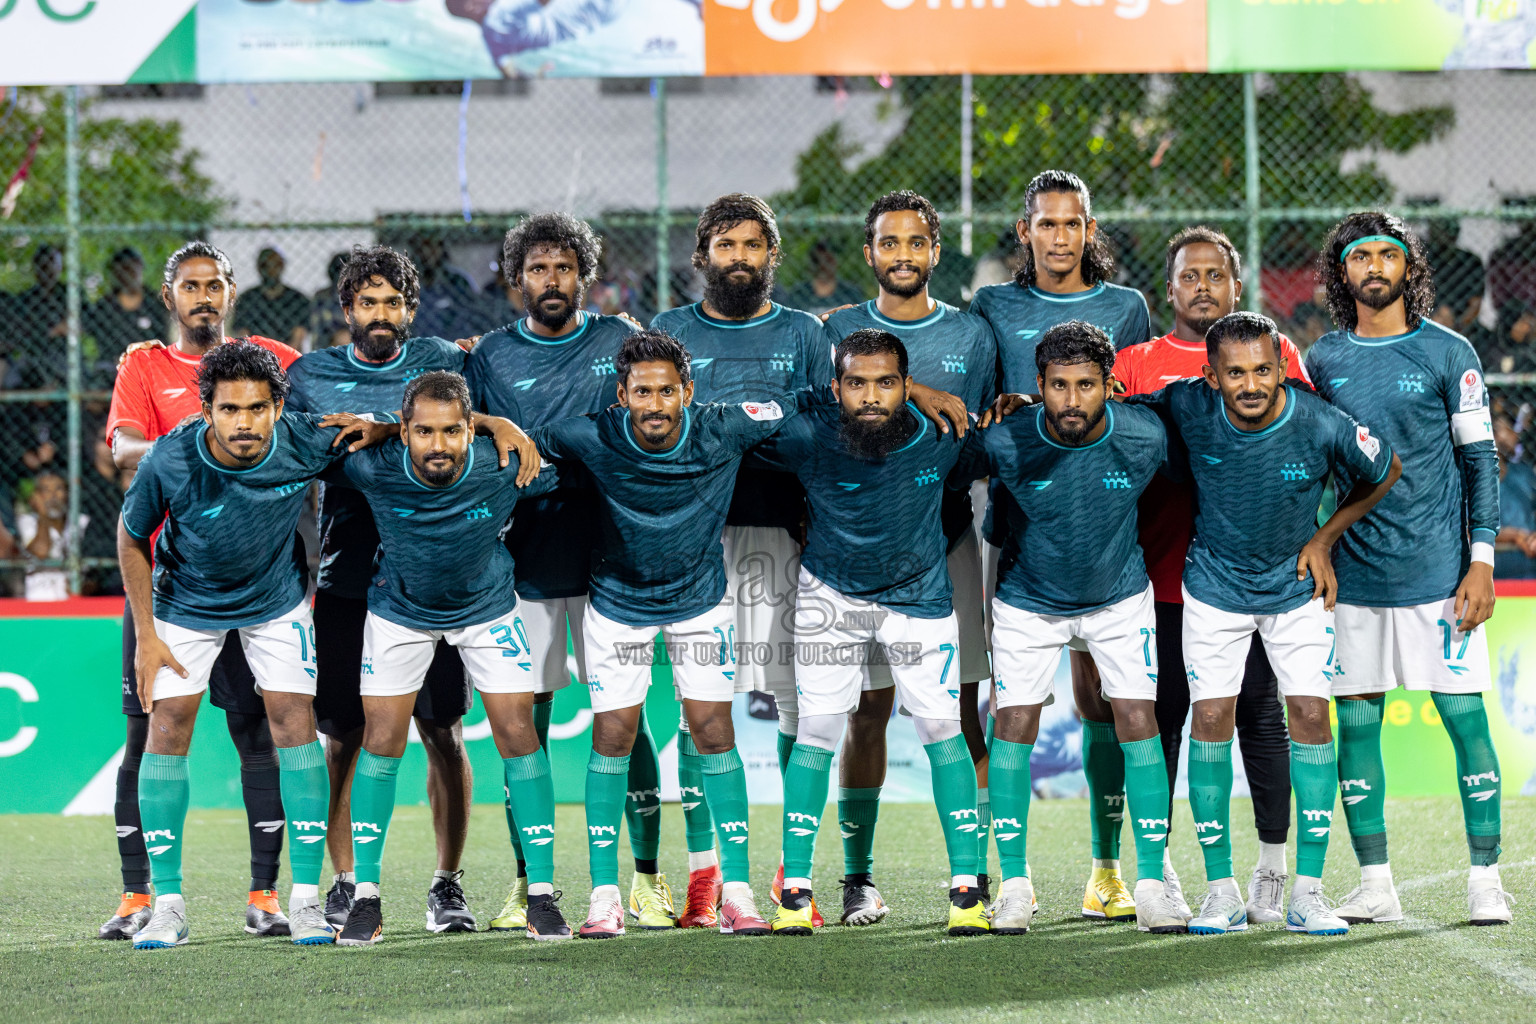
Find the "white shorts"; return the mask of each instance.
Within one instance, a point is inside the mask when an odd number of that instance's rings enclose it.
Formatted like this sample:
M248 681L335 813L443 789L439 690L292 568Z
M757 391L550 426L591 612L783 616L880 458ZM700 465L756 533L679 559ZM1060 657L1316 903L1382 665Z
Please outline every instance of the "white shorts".
M667 646L676 693L681 698L704 701L731 702L735 690L736 662L730 636L737 623L733 608L723 600L718 606L696 617L668 625L630 626L605 617L588 602L584 614L584 637L590 706L594 713L643 705L651 680L656 637L660 632Z
M751 655L740 657L734 683L735 693L756 690L793 697L795 678L793 659L784 655L792 650L795 596L800 563L800 547L786 530L776 527L725 526L722 534L727 582L726 599L733 609L738 647Z
M482 693L539 693L540 675L534 670L541 654L532 644L520 615L521 603L498 618L487 623L447 630L426 630L398 624L369 612L365 618L360 694L364 697L392 697L413 694L421 689L439 639L445 640L459 652L467 678Z
M959 630L958 683L978 683L991 677L990 649L983 582L983 566L980 544L973 532L967 532L947 556L947 564L953 591L953 608ZM862 690L884 689L895 684L888 664L872 644L862 682Z
M959 633L955 613L936 619L917 618L868 602L848 597L801 568L796 607L796 686L799 716L847 714L857 706L871 643L883 646L901 705L915 717L959 721L958 657Z
M1345 696L1387 692L1399 686L1411 690L1459 694L1481 693L1491 690L1491 674L1485 629L1481 625L1468 633L1455 630L1454 597L1443 601L1405 607L1373 607L1337 604L1335 612L1338 645L1333 674L1332 694Z
M1277 679L1279 695L1330 698L1334 656L1334 614L1326 610L1320 597L1291 611L1270 615L1227 612L1193 598L1185 587L1183 591L1183 650L1191 702L1207 699L1234 698L1239 694L1253 632L1257 631Z
M996 707L1043 705L1053 696L1055 675L1064 649L1075 639L1083 641L1097 664L1104 698L1156 700L1156 631L1152 589L1149 585L1142 593L1091 612L1073 616L1050 615L1023 610L994 597L992 604L993 631L992 642L995 671Z
M534 655L537 694L553 693L569 685L573 675L582 680L586 677L582 622L587 600L585 594L570 597L545 599L519 598L517 609ZM568 630L575 663L573 670L567 644Z
M316 661L311 596L307 594L301 603L282 616L259 625L243 627L237 630L242 648L255 680L256 690L304 694L313 697L316 692ZM154 701L200 694L208 689L211 672L230 630L223 628L212 630L193 629L154 619L156 634L169 648L172 655L188 673L185 679L163 666L154 679L151 697Z

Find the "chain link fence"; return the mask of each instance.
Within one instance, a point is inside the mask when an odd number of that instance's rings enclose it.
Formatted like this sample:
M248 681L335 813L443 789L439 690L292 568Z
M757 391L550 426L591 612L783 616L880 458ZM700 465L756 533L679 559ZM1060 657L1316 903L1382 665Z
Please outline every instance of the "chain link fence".
M1071 168L1092 185L1096 218L1113 243L1120 281L1146 293L1156 330L1171 326L1164 294L1163 247L1169 236L1193 222L1225 229L1245 254L1246 304L1267 310L1303 349L1330 328L1311 260L1331 223L1354 208L1387 207L1404 214L1428 242L1437 275L1438 319L1467 335L1484 359L1510 470L1532 483L1504 520L1516 527L1503 545L1509 574L1536 575L1518 545L1525 529L1536 530L1529 494L1536 490L1527 453L1536 441L1536 130L1521 130L1536 102L1536 75L1483 71L1433 74L1201 75L940 77L892 79L770 78L123 87L0 90L0 179L12 178L0 219L0 587L13 595L113 592L116 517L125 476L115 471L103 429L118 357L135 341L172 337L158 296L160 269L173 248L192 237L206 237L231 254L241 292L232 333L258 333L310 350L347 338L332 289L341 253L375 241L410 250L423 274L417 333L466 338L516 318L521 301L498 267L502 233L526 211L565 208L592 221L606 241L599 280L587 304L603 312L627 311L642 320L701 294L690 262L697 211L720 192L749 191L770 198L784 235L777 296L788 305L817 311L873 296L876 286L861 254L865 210L876 196L898 187L927 194L943 213L943 256L930 287L937 298L965 307L976 286L1007 279L1018 255L1013 229L1029 178L1045 167Z

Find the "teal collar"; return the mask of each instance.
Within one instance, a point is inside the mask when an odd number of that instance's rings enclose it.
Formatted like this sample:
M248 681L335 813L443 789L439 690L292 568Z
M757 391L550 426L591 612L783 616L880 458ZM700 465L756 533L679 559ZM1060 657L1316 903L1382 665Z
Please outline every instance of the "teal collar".
M1031 296L1052 302L1066 303L1083 301L1101 294L1105 289L1105 283L1101 282L1084 291L1065 295L1046 292L1032 285L1027 286L1026 290Z
M682 411L682 427L677 442L670 448L663 451L652 451L641 446L633 435L633 425L626 410L621 410L623 435L633 449L646 457L654 459L666 459L674 457L683 450L691 429L691 410L685 405Z
M1234 425L1227 414L1227 410L1218 393L1218 415L1232 433L1245 439L1259 439L1273 434L1286 424L1293 414L1297 402L1294 390L1287 385L1282 385L1285 393L1285 407L1280 416L1268 426L1258 431L1249 431L1243 430Z
M776 303L771 303L771 308L768 313L743 321L730 321L716 318L705 314L702 308L702 303L695 303L691 308L698 319L702 322L714 327L731 330L744 329L757 326L775 318L781 313L784 307Z
M516 333L524 339L537 344L553 346L562 345L575 340L583 335L591 324L592 318L586 311L578 310L576 315L579 320L579 326L569 333L555 338L548 338L537 335L526 327L527 318L519 320L515 325Z
M464 467L453 483L443 487L438 487L430 485L421 480L415 472L410 460L408 447L402 444L402 467L405 474L414 484L423 489L435 492L445 492L455 488L469 475L474 465L475 446L472 438Z
M1419 327L1411 331L1397 335L1374 338L1363 338L1352 331L1347 333L1349 338L1355 344L1370 347L1376 347L1394 344L1398 342L1410 339L1421 333L1425 329L1422 322Z
M940 320L946 315L947 309L944 303L936 300L934 310L922 318L907 321L895 320L885 316L879 312L875 299L865 302L866 313L875 321L883 326L896 330L907 330L924 328Z
M376 363L363 360L356 355L354 345L349 343L346 347L346 355L349 362L355 367L368 372L378 372L391 369L399 365L405 358L411 339L407 339L401 343L400 348L396 356L384 362Z
M1037 410L1036 419L1036 426L1040 437L1053 447L1067 451L1076 452L1085 451L1095 447L1107 440L1113 432L1115 423L1114 415L1115 411L1115 403L1111 401L1106 403L1105 417L1106 423L1104 431L1099 438L1090 444L1079 446L1069 446L1062 444L1051 437L1045 423L1045 410L1043 405Z
M270 460L278 445L278 432L281 428L281 416L274 424L274 429L265 454L257 463L247 467L238 469L224 466L208 451L208 436L213 427L205 425L204 429L195 435L195 445L199 454L207 465L221 473L238 475L250 472L260 468Z

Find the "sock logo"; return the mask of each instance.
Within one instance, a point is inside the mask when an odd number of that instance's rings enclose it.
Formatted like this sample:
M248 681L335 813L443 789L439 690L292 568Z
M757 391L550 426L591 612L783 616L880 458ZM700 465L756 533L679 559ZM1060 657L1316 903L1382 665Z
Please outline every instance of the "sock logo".
M744 821L726 821L719 824L719 831L727 834L728 841L738 844L745 844L748 840L748 823ZM730 834L740 831L740 835Z
M994 817L991 822L997 841L1008 841L1016 838L1022 833L1024 826L1019 820L1007 817ZM1002 831L1006 828L1010 828L1014 830L1009 832Z
M549 823L519 828L524 833L529 837L527 841L533 845L543 846L553 842L554 834L554 823ZM539 833L547 832L548 836L540 836Z
M288 823L298 832L306 832L317 830L323 834L319 835L297 835L299 841L308 844L324 841L324 834L327 830L327 823L323 821L313 821L295 820ZM275 829L269 829L266 831L275 831Z
M1209 846L1221 841L1223 829L1220 822L1216 820L1202 822L1197 820L1194 825L1199 843L1204 846ZM1200 834L1209 830L1217 834L1207 836Z
M635 808L635 813L644 816L659 814L659 800L660 792L659 788L630 791L626 793L627 799L637 804L648 804L648 806L639 806ZM654 799L655 803L650 802Z
M1464 784L1468 789L1475 788L1484 781L1494 784L1498 784L1500 780L1495 770L1461 777ZM1492 788L1478 792L1468 793L1469 798L1481 802L1490 801L1498 792Z
M1105 815L1110 819L1118 822L1124 820L1124 808L1125 794L1107 794L1103 798L1107 806L1112 809Z
M139 830L136 826L126 825L117 825L116 830L117 838L122 839L126 838Z
M258 829L269 834L273 833L281 829L285 824L283 820L258 821L252 825L252 829Z
M617 832L617 826L594 826L588 825L590 845L603 848L613 845L616 840ZM597 838L604 835L610 835L615 839L603 839Z
M1316 826L1307 829L1308 833L1319 838L1327 837L1330 831L1333 811L1322 809L1302 809L1301 813L1308 822L1327 821L1329 825Z
M839 820L841 838L845 840L853 838L860 826L857 822L845 821Z
M697 808L703 800L703 792L700 787L686 786L680 786L680 795L682 799L682 807L684 811L691 811ZM690 795L699 798L691 802L687 799Z
M150 830L144 832L144 838L147 844L153 842L158 838L174 841L177 837L168 829ZM151 855L158 855L172 848L170 844L156 846L147 846L147 852Z
M1157 819L1137 818L1136 822L1137 826L1144 830L1144 837L1150 840L1160 840L1165 839L1170 824L1169 819ZM1159 826L1163 828L1161 832L1148 831Z
M369 843L378 840L382 834L382 828L375 823L363 821L352 821L353 842L358 844ZM364 830L371 830L375 835L357 835Z
M785 817L790 822L808 823L811 827L807 828L802 825L792 826L789 830L792 834L802 837L813 835L819 825L819 820L815 815L799 812L786 812Z
M957 831L975 833L979 827L979 822L974 820L967 822L963 820L968 817L974 819L978 818L978 812L974 809L967 808L949 812L949 817L958 823L954 826Z
M1346 806L1352 806L1367 799L1366 793L1370 792L1372 788L1365 779L1340 779L1340 787L1343 801ZM1350 794L1352 789L1364 790L1364 793Z

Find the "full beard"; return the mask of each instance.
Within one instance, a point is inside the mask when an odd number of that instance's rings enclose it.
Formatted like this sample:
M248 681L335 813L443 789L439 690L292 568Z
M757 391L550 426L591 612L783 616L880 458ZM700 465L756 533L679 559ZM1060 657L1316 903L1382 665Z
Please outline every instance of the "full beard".
M437 459L445 457L447 453L439 452L431 452L417 468L422 479L431 486L445 486L453 482L459 474L462 463L448 456L447 467L442 469L429 468L429 460Z
M1080 446L1104 418L1107 407L1101 407L1096 415L1079 417L1064 417L1060 419L1053 416L1047 410L1046 415L1054 432L1064 444L1070 447Z
M881 461L902 444L911 436L915 420L904 404L893 413L872 424L851 415L845 410L841 411L838 435L840 443L848 454L863 461Z
M374 362L382 362L392 358L398 353L404 330L403 325L397 325L387 321L375 321L365 325L353 323L348 325L353 345L363 359ZM382 338L373 332L387 327L390 333Z
M932 267L927 268L918 268L918 275L906 283L897 282L890 275L889 270L883 271L876 269L875 275L882 290L889 294L905 299L917 295L926 288L931 277Z
M575 296L552 290L546 292L535 301L525 301L528 316L545 328L557 332L565 328L578 311L579 304ZM550 312L544 308L544 300L558 296L564 303L558 311Z
M773 267L753 268L740 262L723 268L709 262L704 268L704 300L727 319L747 319L754 315L767 301L773 285ZM732 278L732 272L743 269L749 271L750 279L738 282Z
M1362 287L1350 286L1351 293L1357 302L1374 310L1382 310L1396 302L1402 295L1406 288L1407 278L1406 274L1395 283L1390 284L1385 292L1368 292Z

